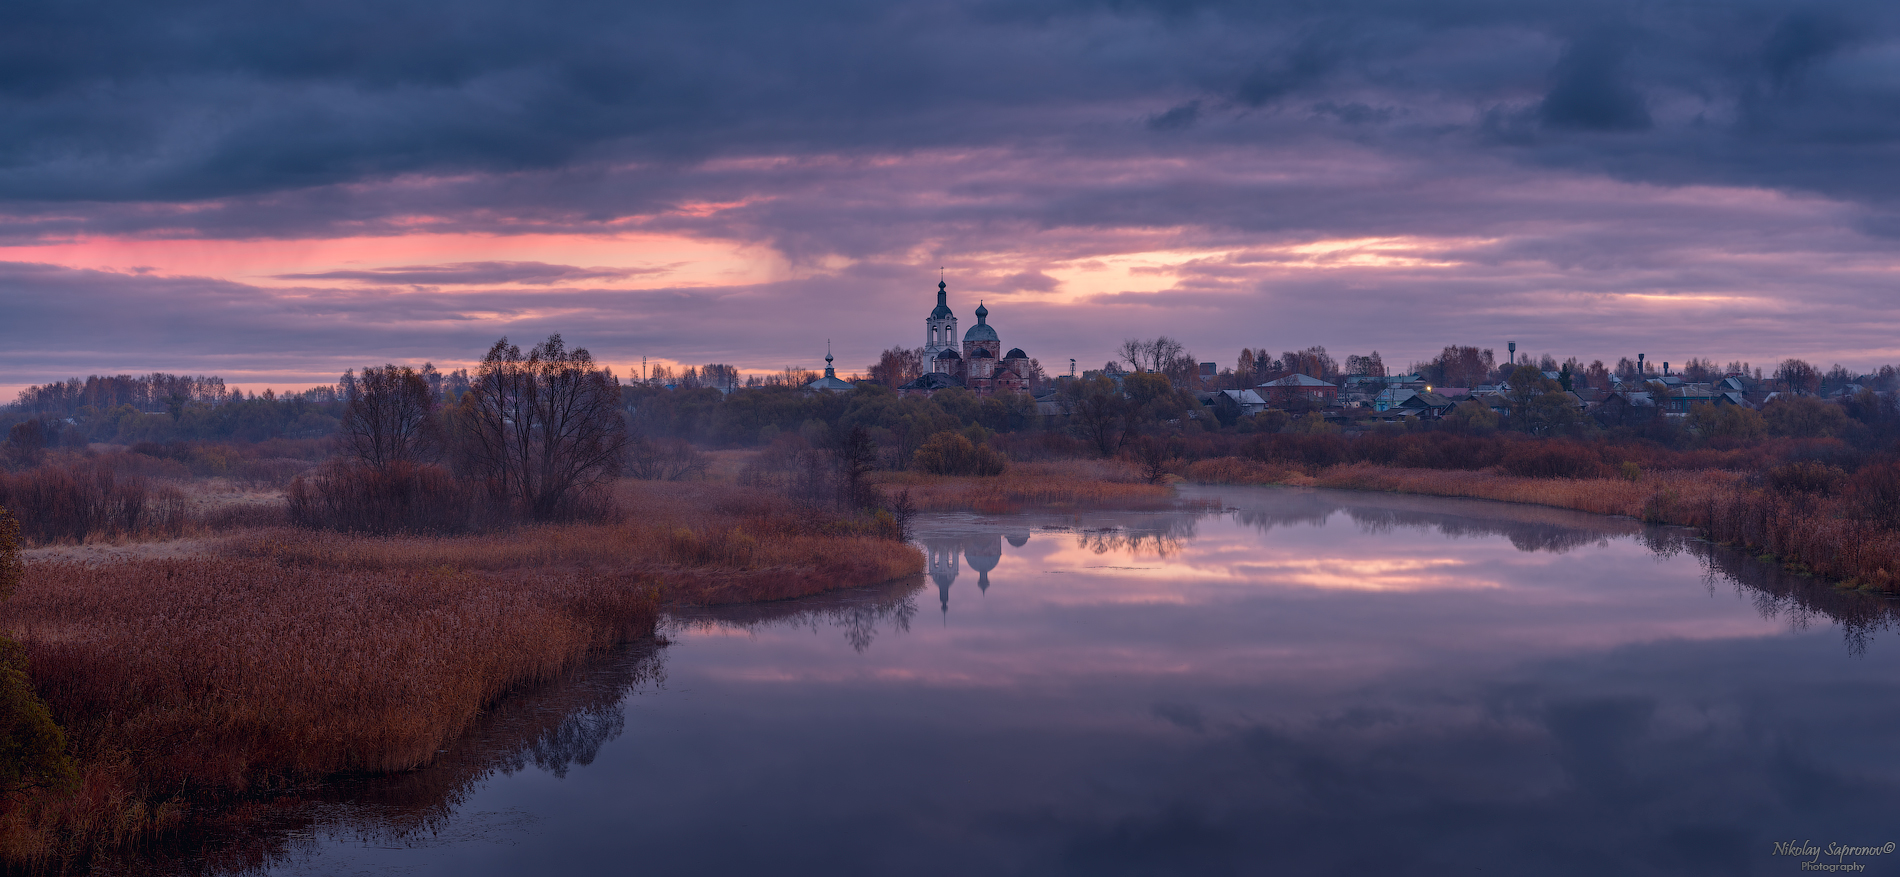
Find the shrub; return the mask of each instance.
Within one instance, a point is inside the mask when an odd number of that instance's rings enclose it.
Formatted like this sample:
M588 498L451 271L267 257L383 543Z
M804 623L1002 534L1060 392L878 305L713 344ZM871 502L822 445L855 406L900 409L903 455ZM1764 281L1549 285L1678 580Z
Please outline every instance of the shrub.
M299 476L291 482L286 497L291 522L298 526L374 534L415 533L458 533L473 529L478 522L477 494L440 467L399 462L381 468L338 460L309 475Z
M1825 438L1839 435L1847 429L1851 422L1840 405L1811 397L1783 395L1769 402L1760 413L1768 429L1776 434L1800 438Z
M1784 495L1807 495L1830 496L1837 492L1846 474L1840 469L1817 461L1799 461L1771 468L1764 473L1763 481L1771 490Z
M1536 478L1587 478L1604 476L1606 468L1599 457L1589 447L1573 441L1560 440L1520 441L1513 442L1503 455L1501 466L1508 474Z
M71 786L78 776L66 748L65 735L52 718L45 703L37 696L27 675L24 650L14 641L0 636L0 794L12 794L32 788L55 788ZM19 557L19 526L6 509L0 507L0 599L9 598L22 579L23 567Z
M708 464L706 457L682 439L652 439L645 436L633 436L629 442L626 474L637 479L673 481L702 478L706 475Z
M913 455L912 467L918 471L941 475L961 475L994 476L1002 474L1007 467L1007 459L986 445L977 445L958 432L946 431L932 436Z
M141 477L120 477L105 460L84 459L58 465L51 464L11 475L0 474L0 504L17 513L23 543L81 542L93 535L118 536L176 532L184 523L183 495L173 488L149 486Z
M1856 513L1865 520L1890 529L1900 529L1900 462L1889 461L1865 466L1855 473L1846 490L1848 500Z

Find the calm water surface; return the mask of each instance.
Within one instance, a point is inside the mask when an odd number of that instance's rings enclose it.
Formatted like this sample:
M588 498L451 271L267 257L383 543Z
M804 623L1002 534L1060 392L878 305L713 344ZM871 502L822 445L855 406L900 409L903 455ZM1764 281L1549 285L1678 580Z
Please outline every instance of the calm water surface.
M1231 488L1186 490L1218 511L931 517L919 527L933 567L926 580L802 602L677 619L666 648L617 656L574 681L517 700L430 772L349 789L285 822L261 862L268 873L466 875L542 873L749 874L1801 874L1800 857L1772 855L1775 840L1876 845L1900 839L1900 654L1889 602L1813 585L1686 536L1613 519L1499 504L1318 491ZM1873 874L1900 872L1900 854L1861 860Z

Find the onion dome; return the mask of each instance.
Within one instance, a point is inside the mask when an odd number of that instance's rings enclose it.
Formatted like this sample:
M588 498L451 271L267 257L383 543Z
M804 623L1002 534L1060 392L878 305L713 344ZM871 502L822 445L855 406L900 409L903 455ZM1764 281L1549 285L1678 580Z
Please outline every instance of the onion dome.
M937 305L930 315L931 319L951 318L953 315L946 302L947 292L947 285L944 281L940 280L937 296Z
M964 338L965 342L978 341L994 341L1000 343L1000 339L993 327L987 326L986 319L989 312L980 302L975 312L978 322L967 331Z

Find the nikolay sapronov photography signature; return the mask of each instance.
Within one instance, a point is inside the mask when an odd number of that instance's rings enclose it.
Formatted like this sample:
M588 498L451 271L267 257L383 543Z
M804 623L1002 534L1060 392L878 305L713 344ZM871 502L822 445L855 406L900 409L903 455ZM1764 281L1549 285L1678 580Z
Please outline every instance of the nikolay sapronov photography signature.
M1847 860L1859 857L1876 857L1895 853L1896 843L1890 842L1880 845L1854 846L1831 842L1822 847L1807 841L1797 842L1790 841L1773 843L1773 855L1805 857L1800 866L1803 871L1858 872L1866 870L1865 863ZM1831 857L1832 862L1822 860Z

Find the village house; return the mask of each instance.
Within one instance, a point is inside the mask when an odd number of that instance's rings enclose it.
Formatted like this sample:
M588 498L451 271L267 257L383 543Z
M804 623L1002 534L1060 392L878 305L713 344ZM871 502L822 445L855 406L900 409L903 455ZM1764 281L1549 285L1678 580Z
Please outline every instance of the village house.
M1338 387L1331 383L1303 374L1293 374L1256 386L1256 392L1271 406L1282 407L1295 401L1303 401L1329 406L1336 403L1338 396Z

